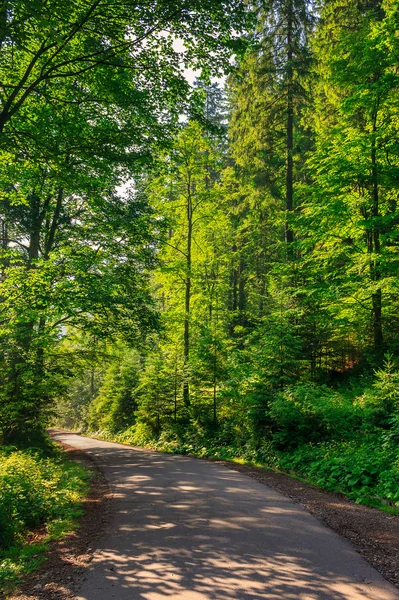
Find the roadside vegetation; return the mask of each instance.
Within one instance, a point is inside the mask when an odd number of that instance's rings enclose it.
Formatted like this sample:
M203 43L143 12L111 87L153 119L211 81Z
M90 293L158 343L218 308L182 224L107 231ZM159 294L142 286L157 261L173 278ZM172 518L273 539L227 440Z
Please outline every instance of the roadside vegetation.
M81 499L89 489L90 473L84 466L69 459L57 446L42 436L36 438L34 445L28 447L2 446L0 450L0 590L4 593L13 588L23 575L28 573L38 566L44 559L43 554L50 541L58 539L74 528L76 524L76 518L82 514Z

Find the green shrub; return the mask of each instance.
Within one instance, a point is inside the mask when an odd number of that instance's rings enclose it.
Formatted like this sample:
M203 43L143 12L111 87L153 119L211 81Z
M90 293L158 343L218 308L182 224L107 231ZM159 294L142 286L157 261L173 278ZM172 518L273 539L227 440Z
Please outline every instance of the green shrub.
M89 475L81 465L65 460L59 455L45 458L41 449L34 451L3 448L0 453L0 548L5 549L22 540L26 531L55 518L62 518L78 500L85 488L85 481Z
M315 484L327 490L342 492L357 502L378 506L382 503L399 506L399 465L397 451L392 447L384 446L381 436L374 435L365 441L360 439L348 441L334 442L326 442L315 445L305 445L291 452L280 453L279 464L281 469L301 475Z
M286 449L294 448L306 443L315 443L330 439L343 439L350 438L354 431L360 428L362 421L362 411L360 405L351 401L325 385L307 383L298 385L289 388L277 395L271 403L270 414L273 424L273 440L277 448Z
M365 411L365 422L368 426L386 429L393 430L392 437L395 437L395 432L399 418L399 372L395 369L392 356L388 353L385 358L384 368L380 369L375 372L375 379L371 388L367 390L362 399L362 401Z
M389 418L388 421L389 430L383 432L382 437L385 444L396 447L398 450L398 457L399 455L399 411Z
M152 428L148 424L139 422L133 426L121 433L117 437L117 441L118 441L136 446L144 446L154 442L154 436Z

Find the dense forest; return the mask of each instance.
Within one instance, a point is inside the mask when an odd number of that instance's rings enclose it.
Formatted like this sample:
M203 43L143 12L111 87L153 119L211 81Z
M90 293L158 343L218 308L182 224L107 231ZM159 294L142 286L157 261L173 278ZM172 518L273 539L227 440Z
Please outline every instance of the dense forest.
M148 0L142 2L87 0L7 0L0 7L1 80L0 153L0 434L3 445L15 446L53 424L111 439L173 452L246 460L289 472L372 505L399 505L399 2L395 0L263 0L246 3L221 0ZM193 83L187 72L198 74Z

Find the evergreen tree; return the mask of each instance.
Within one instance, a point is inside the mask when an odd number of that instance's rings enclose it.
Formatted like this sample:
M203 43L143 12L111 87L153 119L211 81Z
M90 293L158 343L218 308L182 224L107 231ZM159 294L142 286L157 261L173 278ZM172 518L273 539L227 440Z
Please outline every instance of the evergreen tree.
M396 205L398 157L397 135L398 93L399 80L396 71L398 42L394 33L398 10L391 2L335 2L327 3L322 16L322 22L314 44L317 61L318 82L316 100L315 123L317 149L310 161L314 180L311 199L304 210L302 232L313 251L314 269L323 273L325 293L324 299L328 298L334 320L340 324L350 345L372 347L375 360L381 361L386 345L392 343L398 330L396 301L398 259L396 249L398 215Z
M287 213L284 219L284 237L287 242L293 242L293 234L288 215L294 210L294 182L300 178L300 164L295 165L295 156L301 164L305 141L301 121L301 111L306 100L305 78L309 70L310 60L308 38L312 28L312 20L309 3L304 0L267 0L256 5L259 25L253 40L253 47L240 65L237 76L232 83L232 94L233 110L231 126L232 153L237 164L253 177L256 184L262 186L268 195L278 200L281 209Z
M260 327L266 337L270 334L276 341L287 324L286 316L290 314L289 337L295 336L297 341L286 345L286 357L280 361L280 374L281 384L295 372L299 375L302 368L298 353L301 343L301 331L298 324L306 312L298 292L298 254L294 246L293 213L300 210L303 183L307 177L304 171L304 158L311 145L311 133L303 121L304 110L311 99L309 80L310 55L308 38L314 25L309 3L289 1L263 2L256 5L259 24L250 50L230 82L230 94L232 105L232 117L230 127L230 145L235 164L235 194L230 193L232 226L236 240L233 244L233 253L237 255L237 265L232 272L232 309L240 314L241 324L252 329ZM298 369L284 366L296 361ZM281 356L281 349L274 355Z

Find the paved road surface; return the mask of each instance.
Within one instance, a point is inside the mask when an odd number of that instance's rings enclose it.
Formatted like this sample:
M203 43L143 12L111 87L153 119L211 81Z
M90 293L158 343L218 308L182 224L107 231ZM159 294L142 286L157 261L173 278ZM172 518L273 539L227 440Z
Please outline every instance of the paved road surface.
M78 600L231 600L399 600L399 593L355 552L350 544L322 525L312 516L285 497L255 480L219 465L191 458L162 454L82 437L74 434L56 432L53 438L84 450L94 458L110 485L114 496L113 514L77 596Z

